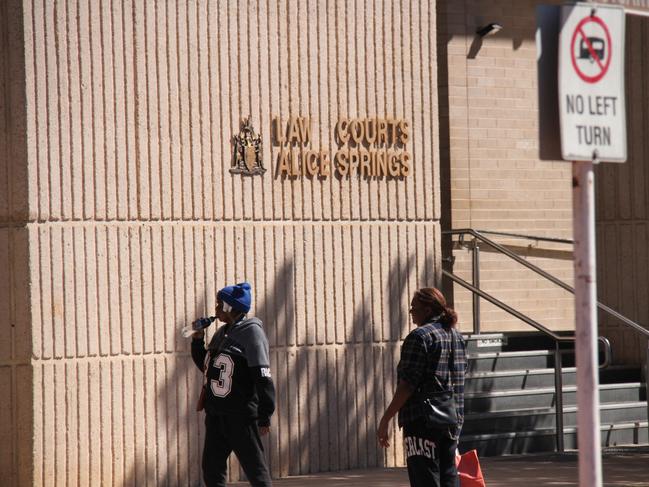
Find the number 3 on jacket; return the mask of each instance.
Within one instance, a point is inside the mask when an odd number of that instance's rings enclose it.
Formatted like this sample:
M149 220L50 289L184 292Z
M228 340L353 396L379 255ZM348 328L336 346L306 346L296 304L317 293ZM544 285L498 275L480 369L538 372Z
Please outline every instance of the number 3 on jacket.
M220 378L211 380L210 386L215 397L226 397L231 391L232 381L232 377L234 370L234 364L230 356L224 354L220 354L214 359L213 366L220 369Z

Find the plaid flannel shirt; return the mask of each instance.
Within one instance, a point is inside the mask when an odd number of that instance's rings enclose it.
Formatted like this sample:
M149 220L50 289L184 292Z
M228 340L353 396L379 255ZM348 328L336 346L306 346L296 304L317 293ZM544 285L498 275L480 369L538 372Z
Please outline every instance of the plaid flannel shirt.
M427 392L432 392L448 390L449 370L449 359L451 351L451 335L454 342L454 364L452 375L458 420L458 426L449 430L450 437L457 439L459 435L464 419L464 380L467 364L465 343L460 333L454 329L446 330L441 323L429 323L415 329L408 334L401 348L401 355L397 370L398 379L408 383L417 390L408 400L400 410L398 417L399 426L403 426L422 418L422 407L419 398Z

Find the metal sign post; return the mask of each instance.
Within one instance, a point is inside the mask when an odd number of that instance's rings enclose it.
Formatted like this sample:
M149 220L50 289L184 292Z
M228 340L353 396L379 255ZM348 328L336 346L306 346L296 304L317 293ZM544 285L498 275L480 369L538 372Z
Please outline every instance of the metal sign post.
M626 123L624 93L624 10L619 8L584 3L562 6L559 42L559 108L562 154L564 159L573 161L573 225L576 329L577 413L579 460L579 487L602 487L600 409L598 379L596 266L594 180L593 165L600 160L622 162L626 161Z
M596 262L594 182L593 165L600 160L622 162L626 161L626 123L624 93L624 9L583 3L562 6L559 42L559 79L558 88L562 154L564 159L573 161L573 223L576 327L577 413L579 459L579 487L601 487L602 481L599 389L598 384Z
M593 166L598 161L625 162L627 157L624 70L625 13L622 7L587 3L560 6L540 6L537 10L538 27L537 34L539 81L540 158L573 161L573 224L576 328L577 412L580 487L602 487L602 477L598 373L594 179ZM557 145L558 135L561 142L559 151Z
M602 485L601 446L598 375L597 338L597 312L594 186L593 161L573 162L573 219L576 337L577 401L577 415L579 460L579 487L598 487Z

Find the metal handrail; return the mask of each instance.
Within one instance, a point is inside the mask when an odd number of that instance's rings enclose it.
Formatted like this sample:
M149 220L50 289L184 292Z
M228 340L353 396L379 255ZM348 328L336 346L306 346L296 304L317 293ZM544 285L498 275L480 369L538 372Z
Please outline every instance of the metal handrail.
M442 270L443 274L455 282L490 302L496 306L518 318L551 338L555 340L554 364L555 400L556 443L557 451L564 452L564 441L563 406L562 359L560 345L563 342L575 342L575 336L563 336L556 333L489 294L474 286L450 272ZM607 338L601 336L597 338L604 346L604 362L598 367L601 369L610 366L612 353L610 343Z
M563 435L563 375L561 361L561 354L560 343L575 342L575 336L565 336L559 335L528 316L518 311L489 294L465 281L451 272L442 269L442 273L454 282L485 299L494 305L528 324L547 336L554 339L554 395L555 399L554 408L556 426L556 433L557 451L564 452ZM596 339L604 345L604 362L598 367L602 370L611 364L611 344L606 337L601 336Z
M443 235L459 235L459 243L464 246L464 235L470 235L474 237L471 247L473 252L472 262L473 268L472 277L474 286L446 270L442 270L443 274L473 292L474 333L479 333L480 327L480 316L479 298L482 297L498 307L522 320L555 340L555 383L557 438L557 451L563 451L563 409L562 392L561 363L561 354L558 345L563 341L574 341L574 337L563 337L557 334L490 295L479 289L479 246L476 241L482 242L557 285L568 292L575 294L574 288L559 279L527 261L505 247L485 237L483 233L542 241L565 243L574 243L568 240L537 237L501 232L481 231L470 229L442 230ZM649 330L598 301L597 307L620 321L631 329L647 338L647 351L645 369L645 385L647 393L647 416L649 421ZM611 363L611 344L605 337L598 337L598 341L604 344L605 362L606 366Z
M448 271L442 269L442 273L462 286L483 298L541 332L559 342L566 342L571 341L571 337L559 335L553 331L529 317L521 313L508 305L482 290L472 285L463 279Z
M442 231L442 234L453 235L462 235L469 234L493 248L506 255L514 260L524 266L567 291L574 294L574 288L559 279L527 261L503 246L486 237L479 231L471 229L459 229L455 230ZM637 323L631 320L609 307L597 301L598 308L613 316L649 339L649 331Z
M459 277L445 270L441 270L443 274L467 289L478 295L503 310L507 312L558 342L575 342L575 336L570 336L560 335L551 330L529 317L511 307L488 293L476 287ZM604 360L599 366L600 370L606 368L610 365L612 354L610 342L606 337L599 336L598 341L604 345Z
M479 230L475 230L481 234L488 234L492 235L505 236L515 238L531 240L538 241L558 243L569 244L574 244L574 241L569 239L562 239L556 238L535 236L520 234L505 232L500 232L485 230Z

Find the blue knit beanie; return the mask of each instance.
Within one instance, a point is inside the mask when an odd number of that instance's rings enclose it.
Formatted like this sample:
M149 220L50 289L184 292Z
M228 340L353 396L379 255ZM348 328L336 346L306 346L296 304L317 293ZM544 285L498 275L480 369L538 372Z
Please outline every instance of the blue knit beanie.
M244 282L231 286L227 286L221 289L217 294L217 298L221 299L224 302L229 304L233 309L235 311L246 313L250 310L251 304L251 287L249 283Z

